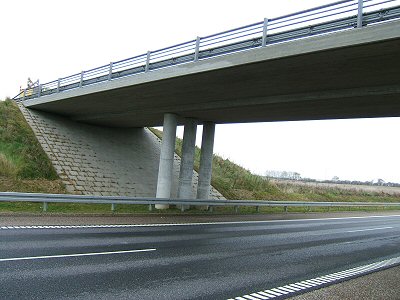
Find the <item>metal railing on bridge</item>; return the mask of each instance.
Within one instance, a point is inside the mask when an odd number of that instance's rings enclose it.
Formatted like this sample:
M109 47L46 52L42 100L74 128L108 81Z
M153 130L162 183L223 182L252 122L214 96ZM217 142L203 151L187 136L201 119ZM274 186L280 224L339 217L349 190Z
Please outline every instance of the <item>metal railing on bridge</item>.
M190 41L154 51L149 51L145 54L114 62L89 70L55 80L38 86L32 89L25 89L12 99L17 101L26 100L99 83L118 79L124 77L147 72L163 68L242 51L319 35L356 28L400 18L400 0L344 0L326 5L271 19L267 18L260 22L203 37L199 37Z
M383 208L388 207L393 207L400 208L400 203L386 202L314 202L292 201L275 201L253 200L245 200L197 199L185 199L147 198L120 196L103 196L81 195L55 194L25 193L13 192L0 192L0 202L36 202L43 203L43 211L47 211L48 203L74 203L97 204L110 204L112 212L118 204L141 205L149 205L149 209L152 210L153 206L159 204L164 205L178 205L183 208L186 206L207 206L211 208L216 207L234 207L236 212L241 207L255 207L258 211L260 207L283 207L286 211L288 207L379 207Z

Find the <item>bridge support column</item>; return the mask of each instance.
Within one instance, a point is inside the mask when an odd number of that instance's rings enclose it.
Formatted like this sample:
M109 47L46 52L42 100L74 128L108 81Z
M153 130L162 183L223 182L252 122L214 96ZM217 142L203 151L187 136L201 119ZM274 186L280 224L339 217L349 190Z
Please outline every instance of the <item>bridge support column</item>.
M177 119L176 115L169 113L164 114L163 133L161 148L159 167L157 187L156 198L170 198L171 194L172 181L173 175L173 167L175 146L176 134L177 123ZM164 205L159 204L155 205L155 209L165 209L169 208L169 205Z
M215 132L215 123L209 122L205 122L203 126L203 130L201 150L200 165L198 182L197 195L197 199L208 199L209 197L211 186L212 165L213 153L214 140Z
M189 118L185 120L184 129L183 141L182 148L182 155L181 160L179 180L178 193L178 198L183 199L191 199L193 195L192 187L193 171L194 162L195 146L197 126L198 122L194 119ZM190 207L182 204L181 210L184 210Z

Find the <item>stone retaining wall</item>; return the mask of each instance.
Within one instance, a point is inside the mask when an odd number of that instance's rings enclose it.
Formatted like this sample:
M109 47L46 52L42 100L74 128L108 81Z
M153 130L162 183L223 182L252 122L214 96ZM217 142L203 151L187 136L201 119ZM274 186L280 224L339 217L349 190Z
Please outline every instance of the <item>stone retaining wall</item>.
M155 197L161 141L147 128L108 128L79 123L61 116L27 109L23 105L19 104L20 109L28 123L33 130L39 142L50 159L57 173L70 193L94 195L114 195L140 197ZM174 182L171 196L176 198L179 174L180 159L175 153L174 170ZM222 195L213 188L211 192L210 198L224 199ZM194 172L193 196L195 195L198 174Z

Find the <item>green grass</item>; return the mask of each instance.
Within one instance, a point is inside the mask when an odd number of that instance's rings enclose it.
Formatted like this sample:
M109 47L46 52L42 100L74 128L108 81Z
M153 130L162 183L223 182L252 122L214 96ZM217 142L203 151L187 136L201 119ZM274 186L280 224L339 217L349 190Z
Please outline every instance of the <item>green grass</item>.
M51 163L42 149L31 129L20 112L16 104L10 100L0 101L0 175L17 178L26 179L46 179L53 180L58 178L56 173Z
M120 214L160 214L164 215L179 214L180 210L176 208L172 208L167 210L154 210L150 213L148 205L117 205L114 212L111 211L111 205L103 204L82 204L48 203L47 214ZM379 207L334 207L330 208L322 207L289 207L286 213L316 213L339 212L366 212L389 211L399 210L400 207L389 207L385 208ZM34 203L4 202L0 202L0 212L5 213L32 213L37 214L42 213L43 203ZM242 207L238 210L240 214L257 214L259 213L268 214L285 213L284 207L263 207L257 212L255 207ZM213 212L197 210L193 208L184 212L185 214L194 215L230 214L236 214L234 207L214 207Z
M228 199L247 200L266 200L289 201L350 202L400 202L400 193L396 195L392 195L379 192L361 192L354 190L347 190L336 188L328 188L305 186L297 186L286 182L278 183L273 182L261 176L253 174L248 170L234 163L228 159L224 159L215 154L213 158L212 181L212 185ZM195 153L195 160L194 167L197 172L199 169L200 149L196 146ZM177 138L176 145L176 153L181 156L182 139ZM153 128L149 129L160 138L162 138L162 132ZM347 211L353 208L346 208ZM331 211L335 211L332 207ZM295 209L298 211L303 209Z
M58 177L50 161L44 152L31 129L25 120L17 105L10 99L5 101L0 101L0 191L36 192L49 193L65 193L65 189Z

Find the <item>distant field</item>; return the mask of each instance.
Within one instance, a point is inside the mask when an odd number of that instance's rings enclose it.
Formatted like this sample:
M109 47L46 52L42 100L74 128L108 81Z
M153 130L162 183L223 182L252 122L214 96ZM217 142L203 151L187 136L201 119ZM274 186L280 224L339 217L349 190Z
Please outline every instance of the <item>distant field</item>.
M293 180L287 180L271 179L270 181L274 183L282 188L290 189L291 186L297 186L301 187L302 186L306 187L319 189L323 190L323 189L327 190L332 189L345 190L354 192L365 193L377 193L377 194L381 193L396 196L400 196L400 187L376 186L362 185L340 184L328 183L312 182L308 182Z

